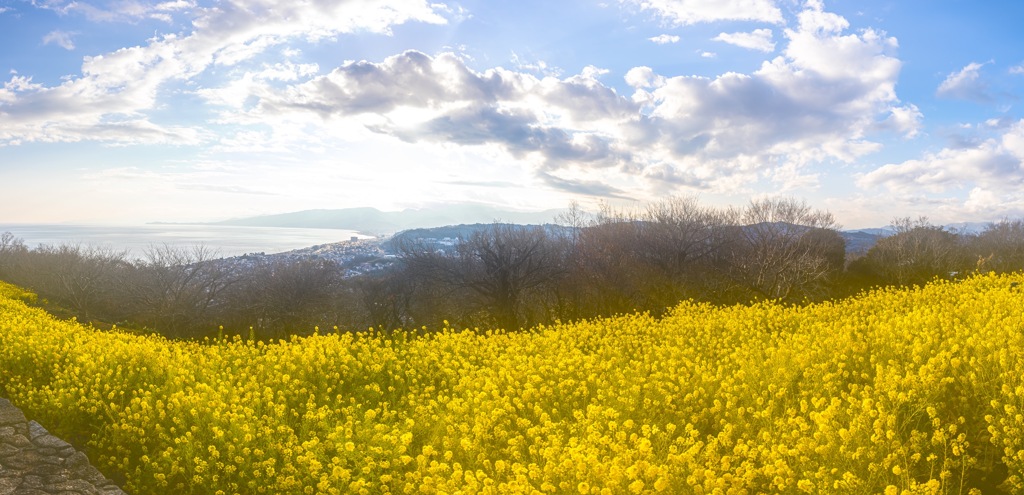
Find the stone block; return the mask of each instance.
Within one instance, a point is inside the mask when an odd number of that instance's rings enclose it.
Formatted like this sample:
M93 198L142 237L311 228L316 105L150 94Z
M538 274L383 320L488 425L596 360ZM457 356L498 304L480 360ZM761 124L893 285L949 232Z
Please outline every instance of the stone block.
M4 478L0 478L0 495L11 495L16 493L21 484L21 478Z
M83 480L73 479L64 479L62 480L48 480L51 482L47 485L47 489L51 491L68 491L84 493L94 493L97 491L94 485Z
M68 468L77 470L85 466L89 466L90 462L85 454L76 451L69 457L64 460L63 465Z
M6 399L0 398L0 495L127 495L102 475L89 461L85 454L76 450L67 442L51 434L41 425L34 421L27 421L23 413Z
M5 467L17 470L24 472L37 465L42 463L44 457L40 455L32 449L26 449L19 453L19 455L10 457L5 459L4 462Z
M24 424L26 421L25 417L21 410L12 405L7 399L0 398L0 426L7 426Z
M32 446L31 441L24 435L19 434L15 434L4 438L3 443L22 449L27 448Z

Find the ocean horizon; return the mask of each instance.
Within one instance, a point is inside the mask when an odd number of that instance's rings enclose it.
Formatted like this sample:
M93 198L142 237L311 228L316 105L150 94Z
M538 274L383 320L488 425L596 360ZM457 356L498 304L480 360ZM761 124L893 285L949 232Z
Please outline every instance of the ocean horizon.
M42 246L76 245L121 251L125 251L130 258L142 258L150 248L166 246L185 248L200 246L210 249L217 257L230 257L253 253L273 254L318 245L350 240L354 237L365 239L374 238L352 230L272 227L261 227L191 224L90 225L86 224L0 224L0 233L10 232L32 249Z

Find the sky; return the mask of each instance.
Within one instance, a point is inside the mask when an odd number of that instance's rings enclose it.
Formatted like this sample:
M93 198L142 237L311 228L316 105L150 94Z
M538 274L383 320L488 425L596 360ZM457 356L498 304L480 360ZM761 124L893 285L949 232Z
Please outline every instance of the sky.
M205 221L322 208L374 207L389 211L452 203L476 203L517 210L561 208L576 200L586 209L603 204L627 208L673 196L694 196L709 206L739 205L764 197L792 197L833 213L844 229L883 226L895 218L927 216L934 224L1024 217L1024 2L1009 0L515 0L321 0L0 0L0 223L124 223Z

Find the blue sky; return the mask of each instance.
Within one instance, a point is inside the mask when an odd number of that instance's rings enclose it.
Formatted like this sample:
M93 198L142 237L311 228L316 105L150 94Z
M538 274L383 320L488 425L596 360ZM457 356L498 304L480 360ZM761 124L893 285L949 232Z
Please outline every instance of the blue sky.
M895 217L927 215L934 222L984 221L1024 216L1024 30L1024 2L936 0L584 0L499 2L472 0L431 3L417 0L282 1L0 0L0 222L136 223L150 221L202 221L306 209L369 206L390 210L466 201L528 211L564 207L573 199L590 208L603 202L628 207L672 195L695 195L707 204L736 205L764 196L792 196L832 212L846 229L884 225Z

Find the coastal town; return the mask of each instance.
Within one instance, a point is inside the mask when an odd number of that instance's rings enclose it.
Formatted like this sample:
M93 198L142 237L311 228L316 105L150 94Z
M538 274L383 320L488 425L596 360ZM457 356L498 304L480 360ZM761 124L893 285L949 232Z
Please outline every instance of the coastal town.
M450 252L458 245L460 236L467 236L477 230L484 228L486 224L476 224L452 227L429 229L415 229L401 232L393 236L385 235L370 238L353 236L348 240L330 243L325 243L278 253L250 253L238 256L224 258L222 261L239 271L265 263L320 262L330 263L342 269L343 278L351 278L380 272L393 265L399 258L397 243L403 241L411 241L440 252Z
M383 245L387 238L364 239L354 238L350 240L316 245L279 253L252 253L222 259L236 269L251 268L264 263L310 261L328 262L339 266L343 271L344 278L351 278L376 272L386 268L395 262L397 255L385 251Z

